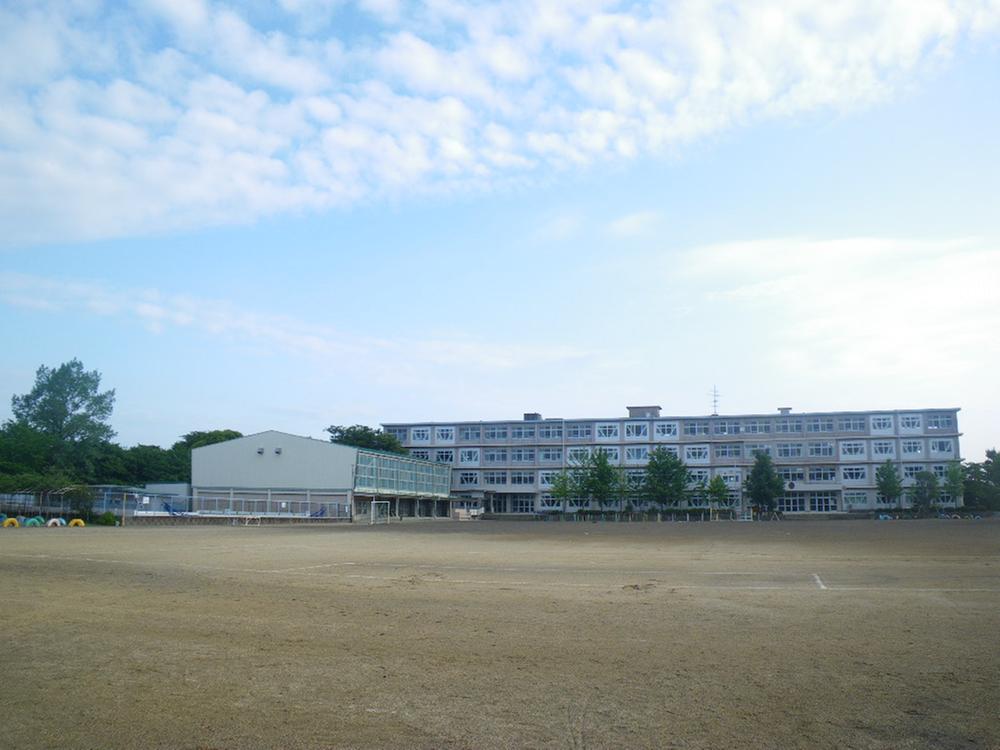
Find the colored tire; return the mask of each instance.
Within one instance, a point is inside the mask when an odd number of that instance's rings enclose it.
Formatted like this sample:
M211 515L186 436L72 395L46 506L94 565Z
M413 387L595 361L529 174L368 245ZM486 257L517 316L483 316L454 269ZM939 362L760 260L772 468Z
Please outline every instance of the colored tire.
M50 527L57 528L61 526L60 519L56 518L52 518L47 521L45 525L46 527Z
M55 519L57 520L60 527L64 527L68 524L67 523L65 519L60 517L60 518Z
M39 527L43 525L41 521L36 517L28 519L25 523L25 527Z
M3 513L0 513L0 524L7 519L7 515Z
M2 526L5 528L16 528L20 525L16 518L8 518L3 521Z
M85 525L84 520L77 518L70 520L67 526L72 527L84 527Z
M46 523L46 519L39 515L33 518L39 522L39 524L43 525Z

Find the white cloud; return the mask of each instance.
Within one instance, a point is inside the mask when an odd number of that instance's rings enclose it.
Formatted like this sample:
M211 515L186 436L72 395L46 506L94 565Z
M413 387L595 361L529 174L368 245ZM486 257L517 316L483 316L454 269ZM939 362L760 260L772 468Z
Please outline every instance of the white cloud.
M993 332L1000 329L1000 309L996 304L996 286L1000 278L1000 248L974 239L941 241L876 238L854 238L824 241L805 238L768 240L696 248L683 256L680 272L689 283L710 287L703 300L704 309L727 311L750 325L750 321L766 321L770 365L785 376L803 378L810 382L836 380L843 382L931 377L965 392L961 379L1000 368L1000 344Z
M620 217L608 225L608 232L619 238L630 238L640 236L648 233L655 228L660 219L659 213L653 211L642 211L633 213Z
M0 272L0 303L53 314L74 311L135 321L157 334L173 330L217 340L220 346L252 345L262 352L311 358L324 367L337 368L349 363L350 370L367 369L376 374L404 370L418 383L442 373L444 368L453 380L461 372L471 373L518 372L556 363L581 362L592 354L569 345L553 343L528 344L478 339L462 333L424 338L354 335L329 326L317 325L287 315L260 313L223 301L167 293L154 289L120 289L100 281L59 279L26 274Z
M135 7L94 1L88 4L36 3L0 10L0 215L7 244L94 238L243 220L278 211L321 208L389 194L482 188L546 170L651 155L744 123L827 108L850 109L885 97L952 53L969 35L1000 33L1000 4L995 0L911 0L889 3L758 0L744 4L685 0L671 4L508 0L483 7L431 0L410 5L388 0L287 0L263 22L240 6L202 0L150 1ZM362 36L341 36L329 19L342 12L365 18L373 28Z

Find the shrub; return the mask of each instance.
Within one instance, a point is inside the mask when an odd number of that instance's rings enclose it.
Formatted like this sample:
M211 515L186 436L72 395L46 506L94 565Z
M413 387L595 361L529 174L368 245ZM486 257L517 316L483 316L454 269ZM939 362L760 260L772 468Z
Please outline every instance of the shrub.
M99 524L97 525L113 526L117 525L118 521L117 517L112 511L108 511L94 518L94 523Z

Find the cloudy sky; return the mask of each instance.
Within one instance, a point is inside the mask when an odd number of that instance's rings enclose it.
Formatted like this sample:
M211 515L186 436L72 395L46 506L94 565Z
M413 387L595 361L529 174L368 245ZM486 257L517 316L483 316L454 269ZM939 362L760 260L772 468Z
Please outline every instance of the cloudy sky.
M329 423L509 418L530 410L563 417L619 415L627 404L656 403L672 414L707 414L717 385L723 412L960 406L964 455L978 461L1000 434L1000 0L781 0L626 2L603 1L291 0L228 3L194 0L15 2L0 9L0 395L29 391L37 368L78 357L118 392L114 424L122 444L169 443L191 429L281 430L318 436Z

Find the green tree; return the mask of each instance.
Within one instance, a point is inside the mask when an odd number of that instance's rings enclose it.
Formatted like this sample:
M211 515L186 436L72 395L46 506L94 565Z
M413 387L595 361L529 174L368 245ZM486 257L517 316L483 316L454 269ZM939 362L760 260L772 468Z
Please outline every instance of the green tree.
M755 455L753 467L745 483L746 491L753 505L759 509L767 511L773 511L777 504L777 498L784 494L784 482L776 471L769 455L759 451Z
M901 501L903 490L901 479L899 475L897 467L888 458L876 471L876 484L878 492L882 495L887 504L891 504L897 501Z
M552 478L550 493L554 498L560 501L562 512L566 512L570 503L581 496L581 492L579 478L575 470L563 469Z
M715 507L728 507L730 503L729 489L724 479L721 476L717 475L712 478L707 487L706 494L711 504Z
M650 502L663 507L676 507L687 497L689 477L689 471L682 461L672 452L663 447L658 447L649 453L641 494Z
M1000 458L996 449L987 449L985 461L979 463L969 462L965 469L965 479L963 491L965 506L972 509L987 510L1000 510Z
M408 451L395 436L381 430L362 425L345 426L331 425L325 431L330 433L330 442L357 447L366 448L406 455Z
M86 371L82 363L76 358L55 368L41 367L37 370L35 385L29 393L12 397L12 410L15 422L43 433L55 440L48 468L86 476L92 473L95 454L98 446L109 441L115 434L108 422L112 413L115 396L114 390L100 391L101 374L97 371Z
M910 490L911 505L916 512L921 515L926 515L933 509L937 502L940 492L938 479L932 472L922 471L916 474L914 485Z
M943 486L943 490L950 496L953 503L957 506L961 504L961 500L964 493L965 471L960 462L956 461L949 464L947 468Z
M594 450L586 462L581 484L582 496L586 501L596 502L602 509L616 498L617 483L615 467L611 465L606 451L599 448Z

